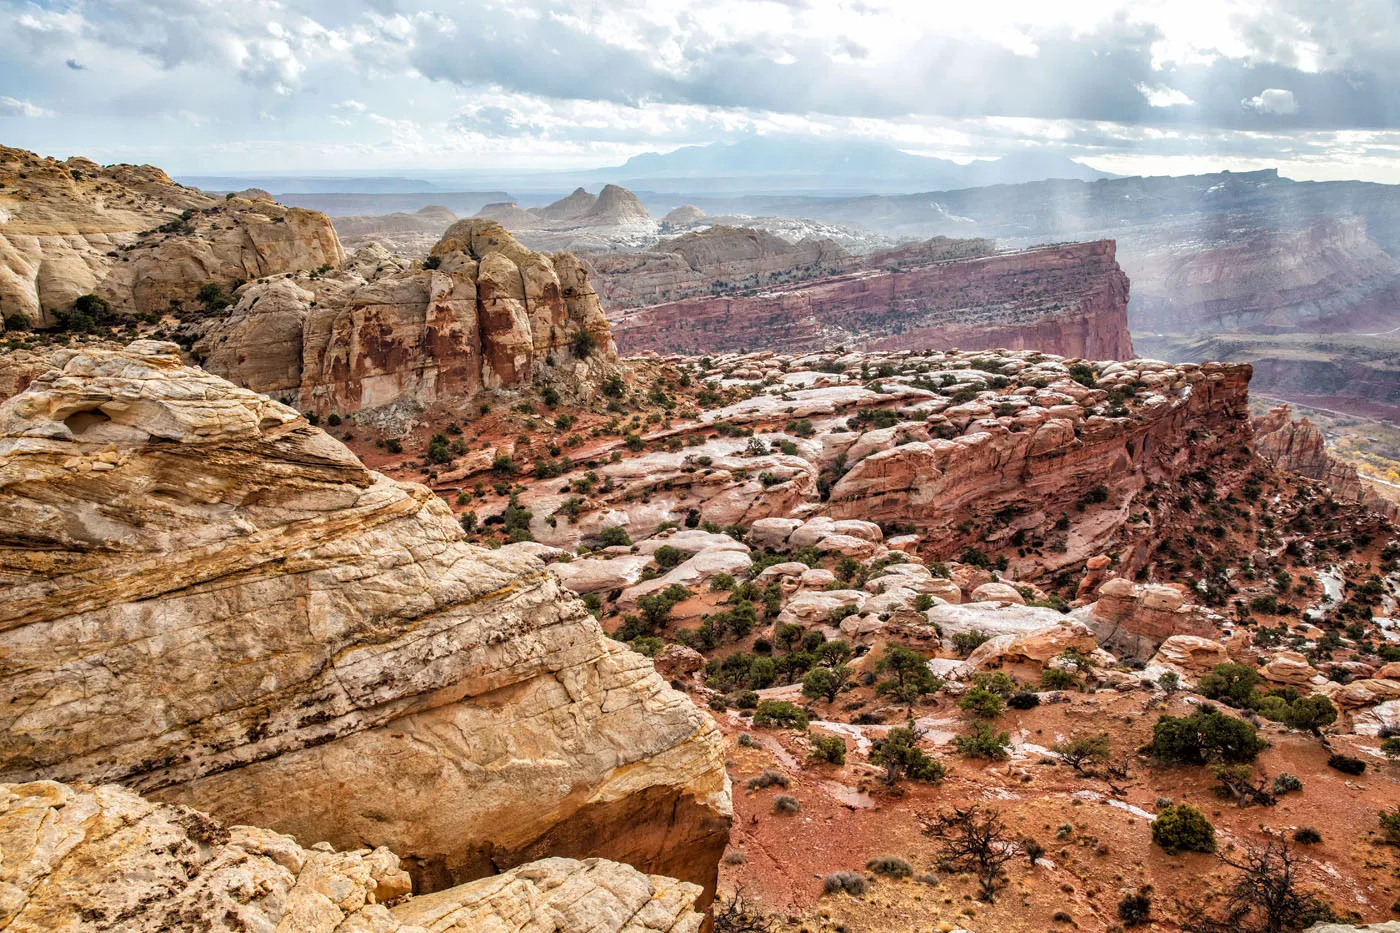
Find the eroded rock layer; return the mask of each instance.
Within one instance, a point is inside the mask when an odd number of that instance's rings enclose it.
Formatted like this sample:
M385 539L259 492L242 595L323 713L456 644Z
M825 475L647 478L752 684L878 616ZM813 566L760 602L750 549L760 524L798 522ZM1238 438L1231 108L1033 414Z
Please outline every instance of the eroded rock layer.
M902 265L865 270L788 287L773 288L749 297L696 298L613 313L613 331L623 352L708 353L765 350L801 352L839 345L872 349L1032 349L1072 357L1128 360L1133 354L1127 323L1128 280L1116 263L1114 242L1106 241L1034 249L960 261Z
M401 855L424 889L434 890L551 854L603 855L712 887L729 820L728 787L714 723L657 676L650 662L611 640L536 559L511 548L493 551L466 545L448 507L424 487L394 482L372 471L291 408L182 364L174 345L139 340L125 350L77 353L0 408L0 703L8 712L0 738L0 779L118 781L163 800L200 806L226 821L254 824L343 847L389 845Z
M1394 521L1400 519L1400 506L1377 495L1363 483L1355 467L1329 454L1322 431L1307 417L1294 420L1288 405L1279 405L1254 422L1255 450L1279 469L1291 471L1322 482L1339 498L1372 507Z
M559 933L695 933L704 918L693 909L701 888L604 860L544 859L486 879L410 898L410 878L389 849L338 851L323 843L305 849L292 837L252 826L225 826L196 809L152 802L118 786L83 787L44 781L0 785L0 925L13 933L120 930L130 933L166 933L178 930L227 931L302 931L324 933L520 933L547 929Z
M595 385L617 358L609 327L583 267L571 253L545 255L526 249L494 221L466 220L453 225L432 251L431 269L367 253L357 254L342 275L268 279L245 286L230 317L211 324L193 352L204 367L238 384L273 396L306 411L341 414L406 402L422 405L444 397L552 378L575 389Z
M226 287L265 275L338 266L345 257L328 217L318 212L289 208L262 197L234 196L221 200L178 184L157 167L128 165L102 166L81 157L60 162L18 149L0 148L0 318L20 314L35 324L49 325L81 295L96 294L118 309L154 314L195 300L205 285Z

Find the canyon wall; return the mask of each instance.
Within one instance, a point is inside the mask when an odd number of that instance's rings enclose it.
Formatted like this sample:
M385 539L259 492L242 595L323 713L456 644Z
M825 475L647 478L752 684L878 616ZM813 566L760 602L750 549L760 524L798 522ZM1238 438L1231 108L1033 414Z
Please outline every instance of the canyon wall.
M429 268L396 262L384 253L375 264L359 253L342 274L272 278L253 283L240 290L238 303L227 318L209 321L193 355L209 371L310 412L342 414L405 402L422 405L440 398L548 379L578 390L597 384L617 359L607 320L581 263L569 252L549 256L526 249L494 221L466 220L453 225L432 250Z
M1254 444L1256 452L1279 469L1296 473L1322 482L1337 498L1367 505L1394 521L1400 520L1400 506L1377 495L1364 484L1356 468L1328 453L1322 431L1306 417L1294 420L1288 405L1279 405L1254 422Z
M340 265L345 256L328 218L321 213L286 207L260 196L219 199L177 184L154 166L102 166L81 157L56 162L19 149L0 147L0 318L20 315L37 325L48 326L81 295L96 294L117 309L150 315L195 302L204 285L229 287L257 277Z
M1234 331L1269 333L1297 331L1354 331L1394 327L1395 286L1400 280L1400 262L1390 256L1368 235L1364 219L1344 216L1289 230L1248 229L1204 246L1199 241L1156 248L1144 242L1125 255L1124 262L1132 271L1133 297L1129 313L1135 329L1173 333Z
M1117 265L1112 240L1032 249L974 259L856 272L737 298L697 298L612 313L613 332L622 351L701 354L771 349L781 352L800 352L838 345L866 349L983 348L1034 349L1070 357L1125 360L1134 354L1127 326L1128 279Z
M402 857L420 891L437 890L549 855L601 856L712 889L731 818L721 739L712 721L657 675L650 661L606 637L596 621L535 558L510 547L492 551L467 545L447 505L424 487L397 483L365 468L349 451L288 407L182 363L173 345L140 340L122 351L77 351L0 408L0 702L10 712L0 733L0 781L120 782L161 801L198 806L225 822L256 825L345 848L388 845Z

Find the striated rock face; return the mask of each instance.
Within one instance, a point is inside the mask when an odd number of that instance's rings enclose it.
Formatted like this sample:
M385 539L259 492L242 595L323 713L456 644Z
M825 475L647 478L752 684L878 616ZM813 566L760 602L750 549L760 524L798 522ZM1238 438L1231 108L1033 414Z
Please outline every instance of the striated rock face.
M695 933L704 917L693 909L701 888L604 860L545 859L480 881L410 898L410 878L388 848L338 852L323 843L307 849L288 836L252 826L226 826L196 809L148 801L128 790L111 785L89 788L42 781L0 786L0 924L13 933L61 930L77 932L119 929L128 933L163 933L174 930L239 931L341 931L345 933L511 933L547 929L560 933Z
M1133 265L1134 294L1131 311L1135 329L1184 333L1193 330L1275 332L1293 330L1352 330L1388 319L1395 295L1387 291L1400 277L1400 264L1368 236L1365 220L1350 216L1321 221L1297 230L1254 230L1234 241L1223 239L1203 249L1198 241L1185 248L1145 252Z
M1020 394L1027 407L993 410L992 403L971 402L943 409L947 436L922 441L905 434L904 442L861 458L832 488L827 510L835 517L916 524L926 543L945 553L956 546L985 546L990 539L964 533L964 522L1005 514L997 536L1010 536L1019 527L1036 527L1076 510L1092 493L1103 498L1106 510L1096 522L1082 522L1072 530L1060 555L1047 554L1025 566L1045 570L1084 561L1122 529L1129 535L1126 570L1132 571L1152 547L1150 528L1129 518L1147 485L1173 479L1205 464L1217 464L1249 443L1248 366L1213 364L1175 369L1151 360L1103 366L1097 388L1080 393L1075 383ZM1133 418L1088 414L1083 406L1103 401L1113 385L1145 381L1153 386L1153 396ZM1030 368L1021 372L1023 382L1033 373Z
M1400 506L1382 498L1364 485L1355 467L1332 456L1327 452L1323 433L1306 417L1294 421L1288 405L1279 405L1254 422L1254 444L1256 452L1280 469L1300 474L1324 483L1338 499L1364 504L1375 509L1393 521L1400 520Z
M1128 360L1133 354L1127 323L1128 280L1116 263L1114 242L1108 240L1058 247L1045 247L973 259L864 270L789 287L775 288L750 297L687 299L613 314L613 331L623 352L706 353L768 349L780 352L802 352L838 344L869 349L984 348L1033 349L1070 357Z
M588 258L599 289L609 308L627 308L701 295L708 296L720 285L730 288L781 285L795 281L858 269L860 260L829 239L805 239L795 244L764 230L718 225L660 242L645 252L600 254Z
M1075 612L1075 616L1091 625L1098 644L1119 655L1146 661L1152 657L1166 640L1174 636L1218 637L1219 627L1200 609L1186 603L1184 587L1159 584L1135 584L1125 578L1114 578L1099 587L1097 601Z
M142 341L121 352L81 352L0 407L0 701L13 711L0 734L0 779L121 782L161 800L200 806L227 822L250 823L347 848L388 845L402 856L421 890L435 890L550 854L605 856L712 887L730 817L720 738L711 720L663 682L647 660L611 640L534 556L467 546L447 506L426 488L394 482L372 471L290 408L181 363L174 345Z
M496 223L467 219L452 226L432 251L437 268L405 268L384 259L371 264L356 254L344 275L269 279L245 286L230 317L213 323L193 349L202 366L238 384L276 397L305 411L347 413L405 402L422 405L443 397L549 379L586 388L617 360L607 322L584 269L570 253L547 256L525 249ZM580 354L580 334L586 334L591 348Z
M192 302L205 284L227 286L262 276L339 265L345 257L329 220L321 213L285 207L266 198L235 196L222 201L176 183L156 167L123 165L104 167L81 157L58 162L19 149L0 148L0 317L20 313L38 325L52 324L55 310L66 310L80 294L96 293L118 309L149 313Z

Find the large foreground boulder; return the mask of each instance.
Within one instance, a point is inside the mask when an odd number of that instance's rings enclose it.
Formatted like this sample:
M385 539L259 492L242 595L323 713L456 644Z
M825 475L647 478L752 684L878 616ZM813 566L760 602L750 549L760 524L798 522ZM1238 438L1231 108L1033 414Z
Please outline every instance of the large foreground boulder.
M121 351L79 353L0 407L0 708L10 711L0 731L0 780L118 781L160 800L199 806L227 822L253 824L346 848L387 845L400 854L422 891L439 889L547 855L605 856L711 887L728 832L730 803L720 736L712 721L658 676L649 661L611 640L538 559L513 548L496 552L467 545L448 507L424 487L394 482L365 468L349 451L288 407L181 363L175 346L142 340Z
M548 929L557 933L695 933L704 918L693 909L701 888L604 860L543 859L499 875L419 897L409 897L409 878L388 848L338 852L324 843L304 849L294 838L251 826L225 826L198 810L152 802L117 786L79 787L44 781L0 786L0 926L10 933L122 931L126 933L172 933L176 931L251 931L259 933L523 933Z

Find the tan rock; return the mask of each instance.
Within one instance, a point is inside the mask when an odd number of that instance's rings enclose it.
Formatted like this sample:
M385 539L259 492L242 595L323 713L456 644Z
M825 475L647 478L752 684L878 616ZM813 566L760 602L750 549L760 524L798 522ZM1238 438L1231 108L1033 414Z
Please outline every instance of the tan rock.
M1188 635L1174 635L1165 639L1149 662L1149 667L1161 667L1175 672L1193 682L1201 674L1208 672L1218 665L1229 662L1229 656L1224 646L1214 640Z
M17 933L119 929L127 933L166 933L178 930L378 933L529 933L546 928L557 933L697 933L704 917L694 909L701 888L599 859L546 858L491 877L418 897L409 896L409 880L396 855L384 848L338 852L326 845L305 849L290 837L251 826L226 827L200 811L149 801L117 786L77 787L49 781L0 785L0 848L5 930Z
M975 602L993 602L1005 604L1025 605L1026 600L1014 586L1003 582L995 581L979 585L971 594L970 601Z
M344 846L387 845L397 849L422 888L439 888L547 854L605 855L711 884L730 818L720 738L711 720L657 676L650 662L610 639L535 557L467 546L447 506L423 487L395 483L372 471L292 409L181 364L173 345L137 342L122 353L82 352L0 407L0 600L3 702L25 711L0 732L0 777L122 782L167 801L198 804L219 817Z
M1265 679L1273 683L1289 685L1303 685L1322 680L1321 676L1311 665L1306 657L1294 651L1279 651L1259 670Z
M669 682L692 674L704 667L705 659L697 650L678 644L669 644L652 659L658 673Z
M1147 659L1166 640L1176 635L1190 635L1207 639L1217 633L1217 627L1204 611L1185 602L1185 588L1176 585L1136 584L1124 578L1113 578L1099 586L1097 601L1074 612L1074 616L1092 626L1101 646L1118 655Z

